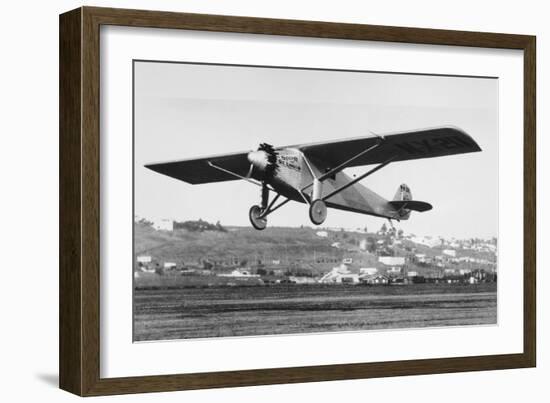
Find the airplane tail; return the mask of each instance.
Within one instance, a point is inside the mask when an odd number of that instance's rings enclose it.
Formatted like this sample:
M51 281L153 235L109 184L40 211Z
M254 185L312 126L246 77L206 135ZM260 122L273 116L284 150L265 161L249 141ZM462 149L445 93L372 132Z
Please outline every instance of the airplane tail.
M393 199L393 201L407 201L412 200L412 194L409 187L405 184L401 184L398 188Z
M422 212L432 209L432 206L428 203L420 201L416 201L412 199L412 193L409 187L405 184L401 184L398 188L393 200L388 203L398 211L401 220L407 220L410 216L411 211L415 211Z

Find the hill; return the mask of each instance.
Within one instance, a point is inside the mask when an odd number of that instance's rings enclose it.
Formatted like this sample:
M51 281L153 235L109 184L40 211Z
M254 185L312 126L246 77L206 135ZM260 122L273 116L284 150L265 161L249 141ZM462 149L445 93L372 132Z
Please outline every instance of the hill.
M265 231L259 231L246 227L225 227L223 231L208 230L200 231L191 231L187 229L176 229L172 231L157 231L147 223L134 223L135 255L148 255L158 262L173 262L179 265L200 266L205 260L221 266L241 265L258 266L302 267L316 271L329 269L340 263L345 258L352 258L359 264L376 264L377 259L374 255L360 251L359 244L367 235L343 231L322 231L320 236L316 234L321 230L306 227L302 228L272 227Z
M431 247L413 242L402 234L391 231L384 233L368 233L340 230L336 229L271 227L264 231L258 231L249 227L224 227L220 223L210 224L200 220L177 225L173 231L155 230L149 222L143 220L134 224L135 254L150 256L154 262L160 266L167 262L175 263L178 268L205 268L220 271L238 267L247 267L256 272L260 269L305 275L318 276L345 262L351 271L355 272L364 267L389 268L379 261L379 256L397 256L406 258L406 269L427 276L436 275L447 267L456 270L478 268L481 257L493 262L497 257L493 254L463 249L456 250L456 259L451 259L443 253L446 247L442 245ZM471 259L479 259L473 267L471 261L461 261L457 258L465 256ZM419 255L425 255L429 263L417 260Z

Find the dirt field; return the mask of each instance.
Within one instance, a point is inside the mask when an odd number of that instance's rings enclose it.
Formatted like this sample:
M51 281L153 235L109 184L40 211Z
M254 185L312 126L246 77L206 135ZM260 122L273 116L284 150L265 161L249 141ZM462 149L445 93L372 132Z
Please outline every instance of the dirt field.
M376 287L337 285L287 285L244 287L222 287L163 289L150 289L136 288L134 295L134 341L281 334L329 332L339 331L491 324L497 323L497 304L496 283L475 285L437 285L381 286Z

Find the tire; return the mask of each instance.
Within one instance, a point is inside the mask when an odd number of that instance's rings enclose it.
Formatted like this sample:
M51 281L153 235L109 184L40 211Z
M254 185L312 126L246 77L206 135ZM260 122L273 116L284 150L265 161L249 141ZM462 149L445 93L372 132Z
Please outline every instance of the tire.
M322 224L325 220L327 216L327 208L325 203L322 199L318 199L313 201L310 205L309 210L309 215L310 219L313 224L318 225Z
M249 219L252 226L257 230L262 230L266 228L267 224L267 219L265 218L259 218L260 214L261 216L262 211L261 207L257 205L255 205L250 208L249 213Z

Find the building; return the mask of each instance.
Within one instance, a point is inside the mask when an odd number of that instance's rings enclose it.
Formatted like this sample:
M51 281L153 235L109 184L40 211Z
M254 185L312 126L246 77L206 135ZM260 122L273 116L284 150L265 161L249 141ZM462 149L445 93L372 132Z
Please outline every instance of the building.
M315 279L311 277L299 276L290 276L289 275L288 280L297 284L309 284L316 283L316 281Z
M228 273L221 273L217 275L220 277L224 277L245 278L257 278L261 276L257 274L252 274L249 270L245 269L236 269Z
M168 269L168 270L176 268L176 263L172 262L165 262L163 267L165 268L163 269Z
M456 257L456 251L452 249L445 249L442 251L444 255L450 256L452 257Z
M405 257L387 256L380 256L379 258L379 262L385 265L390 266L403 266L405 263Z
M319 279L319 283L343 283L354 284L359 283L359 274L352 273L345 264L343 264L334 268L329 272Z
M416 262L423 264L425 264L429 263L428 259L426 255L427 254L415 254L415 258Z
M161 219L153 222L153 228L156 230L169 231L173 231L174 229L174 221L169 219Z
M326 231L317 231L316 234L317 236L326 238L327 236L328 238L328 232Z
M143 255L141 256L137 256L137 262L143 264L147 264L152 262L152 258L151 256L147 256Z
M372 275L377 274L378 270L377 268L360 268L359 270L359 274L362 275Z
M340 281L338 282L345 284L357 284L360 282L358 274L350 274L348 275L344 275L340 277Z
M441 238L431 237L413 237L411 240L412 242L426 246L431 247L439 246L442 245L442 240Z
M379 274L375 274L373 275L369 275L361 276L360 278L360 282L364 284L373 285L385 285L389 284L389 278L386 276Z
M350 274L350 272L347 267L346 265L342 264L341 266L335 267L330 271L321 277L319 280L320 283L334 283L338 282L338 278L342 275Z
M387 270L387 273L392 275L396 275L401 274L402 270L402 268L400 267L391 267L391 268Z

